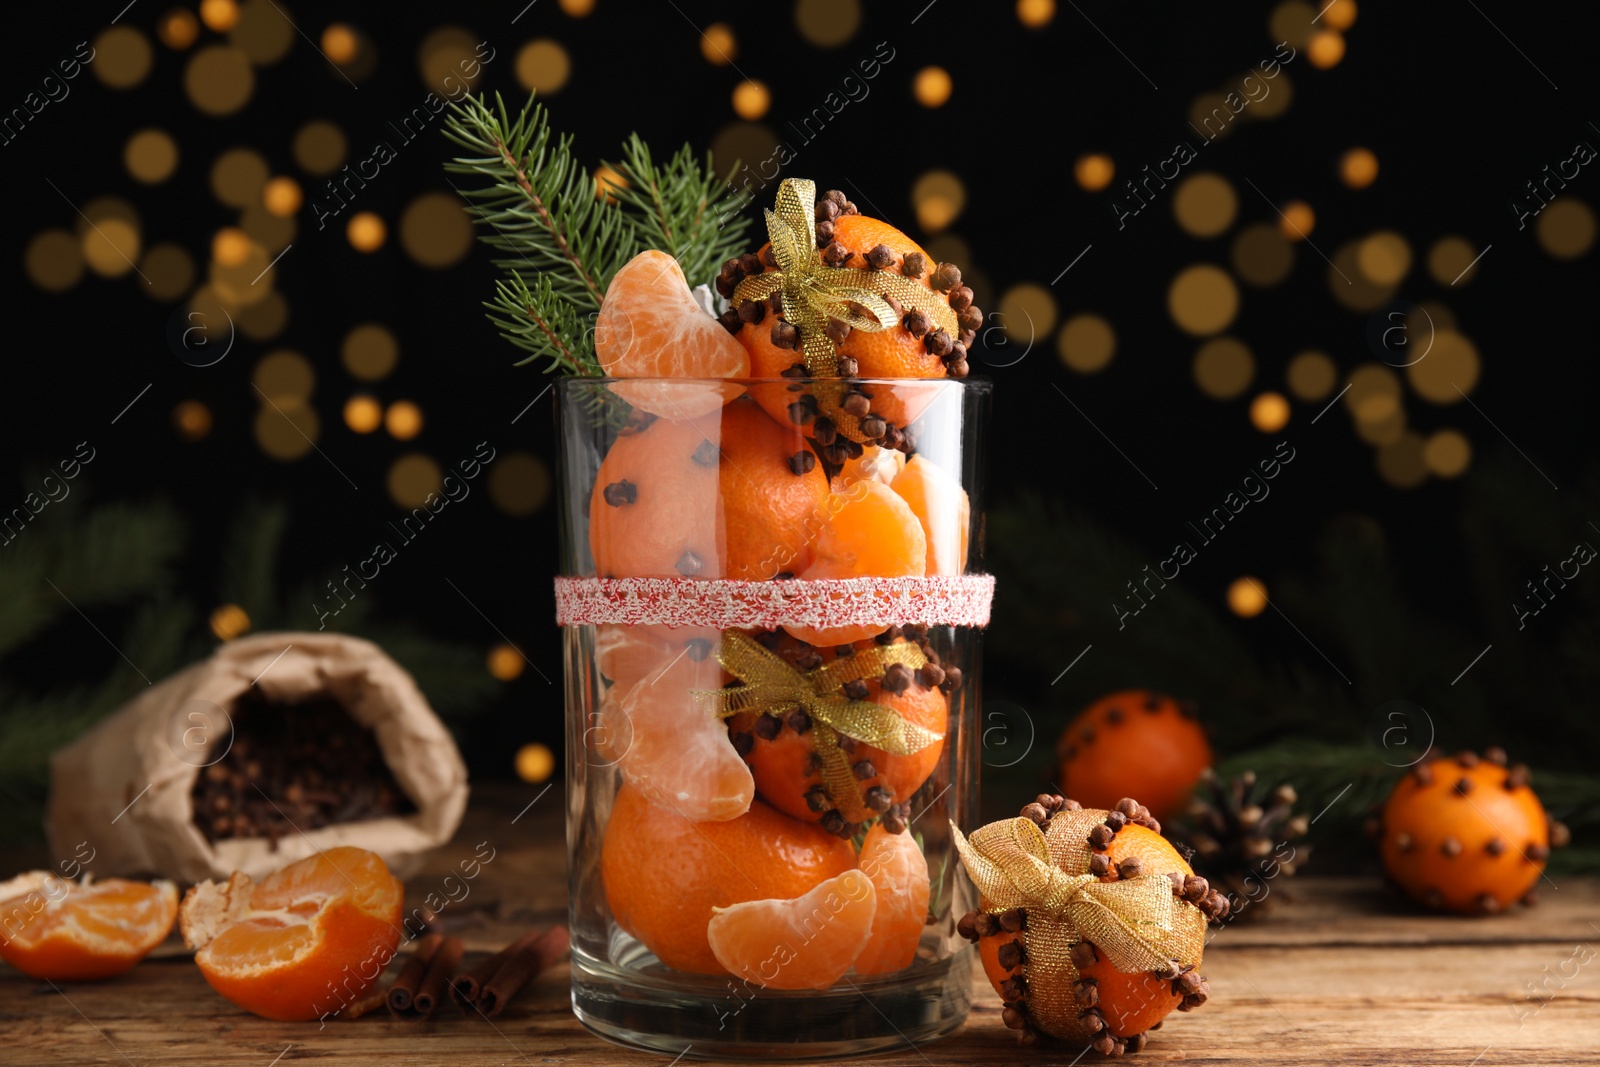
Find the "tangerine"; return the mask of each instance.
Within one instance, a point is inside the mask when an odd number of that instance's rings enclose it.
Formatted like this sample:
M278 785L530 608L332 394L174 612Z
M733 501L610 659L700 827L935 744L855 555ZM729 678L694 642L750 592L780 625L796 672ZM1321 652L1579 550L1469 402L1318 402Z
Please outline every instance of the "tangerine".
M707 929L708 941L720 965L733 974L752 978L764 987L786 990L827 989L836 983L850 968L870 939L879 898L871 881L858 869L824 880L807 892L792 899L761 899L715 908Z
M890 484L892 489L905 500L920 522L927 538L927 575L959 575L965 571L971 518L969 497L953 477L920 454L912 457Z
M1057 746L1061 788L1089 808L1109 808L1125 795L1140 796L1158 821L1178 813L1203 772L1212 762L1212 749L1190 703L1145 690L1127 690L1109 694L1085 709L1063 732Z
M600 866L608 904L617 925L640 941L668 967L693 973L720 974L727 972L711 947L707 932L715 910L752 900L792 899L856 867L852 846L813 825L789 818L757 799L743 816L723 822L696 822L673 810L665 797L647 798L643 789L625 783L617 792L602 842Z
M372 986L394 955L399 942L403 887L374 852L341 845L288 864L258 882L238 871L224 884L208 881L196 885L185 895L179 913L180 928L206 981L230 1003L265 1018L282 1021L305 1021L337 1013Z
M885 974L905 968L913 962L925 926L931 892L927 860L910 832L891 833L880 820L868 830L859 855L859 867L871 879L877 895L877 909L873 918L870 937L855 961L856 972L863 975Z
M722 326L696 303L679 263L667 253L652 249L639 253L613 275L595 321L594 341L597 359L607 376L624 379L724 379L749 377L750 357ZM742 388L730 382L613 382L611 390L644 412L681 420L707 414L740 394Z
M68 882L47 871L31 871L0 884L0 958L31 977L49 980L89 980L109 978L131 969L169 935L179 907L176 887L168 880L149 883L119 879Z

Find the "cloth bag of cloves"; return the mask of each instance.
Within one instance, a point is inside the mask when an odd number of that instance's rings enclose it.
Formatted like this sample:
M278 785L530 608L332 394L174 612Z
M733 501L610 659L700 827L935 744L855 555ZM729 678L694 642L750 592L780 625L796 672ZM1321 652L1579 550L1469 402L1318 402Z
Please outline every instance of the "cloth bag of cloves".
M377 852L399 878L415 870L424 852L448 842L461 820L468 794L465 766L450 735L409 674L370 641L327 633L266 633L224 644L212 655L146 690L53 757L47 826L53 854L70 856L82 841L95 848L95 874L158 876L192 882L242 871L256 878L321 849L348 844Z

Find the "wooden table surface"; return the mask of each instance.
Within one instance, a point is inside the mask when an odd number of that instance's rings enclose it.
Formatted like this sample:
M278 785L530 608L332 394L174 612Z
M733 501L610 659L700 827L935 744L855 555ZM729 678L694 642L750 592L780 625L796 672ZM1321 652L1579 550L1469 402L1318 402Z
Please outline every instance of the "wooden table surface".
M1600 1064L1600 879L1567 878L1542 884L1543 904L1504 916L1464 920L1420 913L1395 899L1374 879L1296 878L1289 899L1261 918L1221 929L1205 954L1212 1001L1197 1012L1173 1015L1134 1062L1160 1062L1473 1067ZM665 1065L671 1057L622 1049L589 1034L571 1014L565 964L544 975L491 1025L445 1008L429 1023L398 1022L382 1011L351 1021L298 1024L268 1022L238 1011L211 991L180 946L173 943L117 980L52 987L0 965L0 1064L275 1065L335 1058L339 1063L467 1067L504 1064ZM408 910L483 840L497 851L464 899L442 912L446 927L466 938L469 954L498 948L517 933L565 919L564 845L559 787L542 796L532 789L480 795L456 840L408 882ZM1000 1002L979 973L975 1007L966 1026L951 1037L871 1059L880 1065L1073 1064L1081 1049L1022 1050L999 1020ZM514 824L511 817L537 795L539 799Z

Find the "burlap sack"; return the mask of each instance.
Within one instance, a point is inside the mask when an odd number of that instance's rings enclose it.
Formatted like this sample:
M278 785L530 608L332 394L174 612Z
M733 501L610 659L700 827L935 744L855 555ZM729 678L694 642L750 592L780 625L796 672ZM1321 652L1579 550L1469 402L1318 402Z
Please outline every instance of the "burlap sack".
M320 849L349 844L374 851L402 878L415 870L424 852L448 842L461 820L468 794L465 766L452 739L409 674L370 641L326 633L269 633L227 643L210 657L154 685L52 758L47 828L53 854L68 855L85 840L95 849L95 874L157 876L188 882L225 877L236 870L258 877ZM331 825L280 836L275 852L267 839L229 839L210 844L194 823L191 795L201 769L220 758L233 736L227 709L254 683L268 699L292 703L323 694L340 702L357 722L371 730L393 777L417 809L410 815Z

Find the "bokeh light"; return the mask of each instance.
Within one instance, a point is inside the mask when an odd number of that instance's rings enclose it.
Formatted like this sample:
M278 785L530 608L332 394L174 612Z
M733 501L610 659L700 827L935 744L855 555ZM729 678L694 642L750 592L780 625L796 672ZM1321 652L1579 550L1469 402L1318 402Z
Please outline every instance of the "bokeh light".
M420 265L434 269L443 269L460 261L472 247L473 233L471 222L457 193L432 192L422 194L410 202L403 212L399 224L399 235L401 246L411 258Z
M1116 345L1115 331L1109 322L1100 316L1092 313L1079 313L1065 322L1057 338L1058 353L1062 362L1070 369L1083 374L1096 373L1109 364L1114 357Z
M268 354L257 363L252 378L255 388L271 402L286 407L304 403L308 400L315 386L316 377L310 362L299 353L287 350L279 350Z
M241 147L228 150L219 155L213 163L210 173L210 186L215 197L225 205L241 209L259 201L270 172L265 159L253 149Z
M716 66L724 66L732 62L737 56L737 40L731 27L724 23L716 23L707 27L702 34L700 44L702 54L706 61Z
M197 442L205 438L209 433L213 424L212 414L204 403L194 400L186 400L175 405L172 415L174 427L181 438L189 442Z
M1379 166L1377 157L1371 150L1364 147L1356 147L1348 150L1341 158L1339 166L1340 180L1348 187L1354 189L1362 189L1371 185L1377 177Z
M386 487L392 501L401 507L409 509L423 506L429 495L439 492L442 486L442 472L438 464L429 456L419 453L413 453L401 457L392 464L386 477Z
M343 410L343 417L348 428L359 434L366 434L374 431L383 423L383 408L378 400L367 394L355 394L347 400Z
M132 26L121 25L107 28L95 38L92 46L94 58L88 65L103 84L115 90L130 89L142 82L152 69L155 51L144 33Z
M1454 478L1465 472L1470 465L1472 454L1470 442L1464 435L1454 429L1444 429L1436 432L1427 439L1423 447L1423 458L1428 471L1441 478Z
M596 168L594 176L596 198L616 201L615 191L627 188L628 184L627 179L619 172L607 164L602 164Z
M1348 30L1355 23L1358 12L1358 6L1355 0L1334 0L1323 9L1321 16L1321 22L1329 28L1338 31Z
M533 785L547 780L553 772L555 764L553 753L547 746L539 743L531 743L521 747L516 754L516 769L519 777Z
M1178 224L1191 236L1205 238L1216 236L1231 226L1237 211L1237 197L1231 185L1225 178L1213 173L1203 172L1191 176L1178 185L1173 197L1173 211Z
M242 265L250 256L251 242L248 236L240 229L233 227L225 227L217 232L213 239L212 256L218 265L225 267L236 267Z
M1413 488L1426 481L1428 470L1424 457L1425 445L1422 435L1412 430L1405 430L1379 449L1376 462L1380 477L1392 487L1406 489Z
M82 235L82 254L84 260L92 271L106 277L118 277L133 270L135 260L139 257L141 245L139 228L125 218L108 216L95 220Z
M771 104L771 94L764 82L751 79L746 79L737 84L732 93L732 108L741 118L752 121L760 118L766 114Z
M1167 299L1169 311L1176 324L1187 333L1198 336L1214 334L1226 328L1236 315L1239 303L1238 290L1231 277L1224 270L1209 264L1197 264L1186 268L1175 277L1168 290Z
M1264 288L1279 284L1288 277L1294 265L1295 255L1293 247L1276 226L1270 223L1256 223L1242 229L1235 238L1231 250L1231 261L1235 271L1245 283Z
M320 433L320 422L314 410L305 403L283 404L264 404L258 409L254 422L254 435L258 445L267 456L281 462L291 462L303 459L311 452Z
M398 361L399 351L397 340L389 329L378 323L365 323L352 328L341 343L341 359L346 369L353 377L365 381L378 381L390 374Z
M1335 66L1343 59L1346 48L1343 36L1335 30L1325 30L1315 32L1306 46L1307 58L1311 65L1319 69L1329 69Z
M330 174L341 167L347 151L347 140L338 126L326 120L314 120L304 125L296 133L292 146L292 152L298 165L308 173L319 176Z
M1310 205L1303 201L1295 200L1282 205L1280 220L1280 231L1287 240L1298 241L1308 238L1314 231L1316 223L1316 216Z
M543 459L530 453L518 451L503 454L490 469L487 486L490 499L499 510L509 515L518 516L531 515L543 508L550 498L553 483L550 469Z
M1075 179L1082 189L1089 192L1097 192L1107 187L1115 177L1115 164L1110 156L1102 153L1090 153L1079 156L1075 163L1074 170Z
M232 29L239 19L240 13L236 0L202 0L199 6L200 18L210 30L220 33L224 33Z
M172 175L178 165L179 153L177 144L169 134L162 130L152 128L139 131L129 138L124 149L124 162L129 174L137 180L146 184L156 184L164 181Z
M225 116L237 112L251 99L255 85L255 76L247 53L236 47L214 44L200 49L190 59L184 73L185 90L192 104L203 113L213 117Z
M1425 356L1405 368L1409 384L1419 396L1432 403L1442 405L1459 403L1465 394L1471 393L1479 377L1481 362L1475 345L1465 336L1453 330L1440 329L1435 332L1432 347Z
M502 682L509 682L514 680L524 672L526 663L522 653L514 646L508 643L502 643L491 648L486 658L486 667L491 676ZM529 745L518 751L517 759L519 775L523 758L523 752L534 748L543 749L545 755L549 755L549 750L542 745L534 746ZM533 758L534 762L541 762L536 752Z
M342 66L351 63L357 56L360 45L359 35L345 23L332 23L323 30L320 41L321 50L332 63Z
M1460 236L1447 236L1438 240L1429 251L1428 260L1429 273L1435 281L1444 286L1467 284L1477 275L1477 265L1474 261L1479 253L1470 242Z
M1260 394L1252 401L1249 414L1252 425L1258 430L1264 433L1274 433L1280 430L1288 423L1291 413L1290 403L1281 393L1268 391Z
M1274 42L1282 41L1297 49L1304 48L1316 29L1316 8L1303 0L1289 0L1276 6L1269 19L1268 32Z
M1577 259L1587 253L1594 245L1596 233L1596 220L1594 211L1584 201L1564 195L1552 201L1539 215L1535 224L1536 237L1545 252L1555 258L1565 260Z
M230 641L249 631L252 622L242 607L232 603L219 606L209 616L209 625L212 632L219 640Z
M264 341L272 339L282 332L288 321L288 302L280 293L274 291L266 294L262 299L244 307L235 316L236 325L244 336L255 341Z
M1412 255L1409 245L1401 235L1393 231L1378 231L1361 241L1357 250L1357 264L1362 275L1376 286L1391 287L1399 283L1410 270Z
M1252 618L1261 614L1268 605L1268 598L1264 586L1259 579L1249 576L1243 576L1230 583L1226 593L1226 599L1229 609L1236 615L1242 618Z
M1225 400L1240 396L1249 386L1255 374L1255 361L1250 349L1240 340L1230 337L1221 337L1210 341L1200 347L1193 362L1193 375L1199 389L1212 399Z
M286 176L278 176L268 180L262 188L261 201L266 210L273 215L283 218L292 217L299 211L303 203L303 194L298 183Z
M157 36L165 46L175 51L183 51L192 46L199 36L199 23L194 14L183 8L174 8L163 15L158 21Z
M390 405L384 414L384 424L388 433L397 440L413 440L422 430L424 423L424 416L418 405L408 400L399 400Z
M1286 372L1286 383L1291 394L1301 401L1313 402L1325 399L1332 392L1337 379L1337 368L1333 360L1320 351L1308 351L1297 354L1290 362Z
M358 213L351 217L346 228L347 239L352 247L359 252L368 253L377 252L385 243L387 232L384 222L376 213L368 211Z
M913 94L918 103L927 108L940 108L949 101L953 91L953 79L945 68L931 65L923 68L916 73L913 83Z
M1057 319L1057 311L1053 295L1047 287L1036 283L1026 282L1013 286L1002 295L998 307L1000 324L1012 341L1026 345L1047 339L1054 331Z
M596 0L558 0L559 7L568 17L579 18L586 17L594 11L596 4Z
M1016 15L1022 25L1031 29L1041 28L1049 24L1055 17L1056 7L1054 0L1018 0L1016 7Z
M251 63L257 66L267 66L277 63L287 55L297 37L296 29L276 0L247 0L241 6L238 20L229 32L229 41L243 53Z
M858 31L862 17L861 4L856 0L797 0L795 7L795 23L800 35L811 44L823 48L837 47L848 41Z
M38 287L48 292L60 292L72 288L81 280L85 270L85 265L81 241L69 232L59 229L41 231L29 243L24 258L26 271L31 281Z
M515 62L516 79L525 89L547 95L555 94L563 88L570 77L572 66L570 56L560 43L547 38L540 38L528 42L519 50Z
M934 170L921 175L911 189L911 198L920 227L927 233L936 233L948 227L964 210L966 199L965 186L957 175L947 170Z

